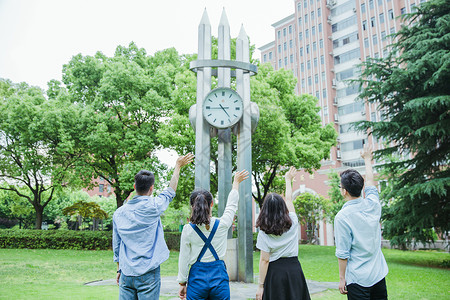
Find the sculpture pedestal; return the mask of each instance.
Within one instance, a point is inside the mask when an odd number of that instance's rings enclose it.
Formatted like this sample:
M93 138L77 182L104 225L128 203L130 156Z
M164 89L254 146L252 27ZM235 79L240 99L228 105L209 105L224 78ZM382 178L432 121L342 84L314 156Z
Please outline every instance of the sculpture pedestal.
M232 238L234 239L228 239L227 242L227 251L225 256L224 261L226 265L229 278L230 281L238 281L238 245L237 238Z

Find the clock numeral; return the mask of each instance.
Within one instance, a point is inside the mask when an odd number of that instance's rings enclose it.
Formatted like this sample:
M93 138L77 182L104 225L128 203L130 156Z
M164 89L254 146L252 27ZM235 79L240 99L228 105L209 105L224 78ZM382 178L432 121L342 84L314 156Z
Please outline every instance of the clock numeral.
M221 120L221 125L224 125L224 122L225 121Z
M233 114L234 117L239 117L237 115Z
M234 103L238 102L238 100L235 100Z
M226 92L222 91L222 96L225 96L225 93Z
M208 117L212 115L211 113L207 115L209 116Z
M231 123L231 121L232 120L228 119L228 122Z
M213 122L216 122L217 119L214 119Z
M233 95L234 94L230 94L229 98L231 98ZM235 103L237 101L236 99Z
M215 92L214 94L217 99L217 94Z
M208 99L209 102L214 102L210 99Z
M205 109L210 109L210 106L206 106Z
M236 107L235 110L240 110L240 107Z

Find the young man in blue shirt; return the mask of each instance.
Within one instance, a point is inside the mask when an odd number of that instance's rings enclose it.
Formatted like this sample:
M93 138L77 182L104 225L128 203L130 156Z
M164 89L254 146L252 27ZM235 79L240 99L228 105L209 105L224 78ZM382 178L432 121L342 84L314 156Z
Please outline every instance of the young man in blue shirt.
M378 193L375 184L372 167L372 151L366 145L361 155L365 162L366 178L365 199L360 195L364 184L364 179L357 170L350 169L341 173L341 192L346 202L335 218L334 225L336 248L336 254L339 264L339 289L341 294L347 294L347 299L387 299L387 293L385 277L389 271L381 249L381 228L380 224L381 210Z
M113 241L114 261L118 263L117 282L119 286L119 299L159 299L160 285L160 264L169 258L169 251L165 242L160 216L166 209L175 196L181 168L192 162L194 155L190 153L178 158L174 170L169 186L156 197L151 196L153 191L155 178L150 171L142 170L136 174L134 186L137 195L116 210L113 216Z

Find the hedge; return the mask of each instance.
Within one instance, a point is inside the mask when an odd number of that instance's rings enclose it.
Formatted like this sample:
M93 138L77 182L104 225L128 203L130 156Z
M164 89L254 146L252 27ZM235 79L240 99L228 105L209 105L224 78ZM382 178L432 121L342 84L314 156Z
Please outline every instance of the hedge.
M9 248L48 249L63 249L86 250L107 250L112 248L112 231L84 231L62 230L40 230L24 229L18 230L4 229L0 229L0 248ZM164 235L168 249L179 251L180 245L181 232L165 232ZM257 233L253 233L253 245L255 250ZM232 234L236 237L236 233Z

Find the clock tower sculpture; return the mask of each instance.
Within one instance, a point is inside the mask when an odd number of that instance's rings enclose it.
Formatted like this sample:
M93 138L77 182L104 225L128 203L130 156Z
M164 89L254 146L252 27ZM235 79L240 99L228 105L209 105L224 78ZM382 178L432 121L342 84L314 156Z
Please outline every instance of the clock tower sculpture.
M256 129L259 117L259 110L257 104L250 101L250 76L257 74L257 67L249 62L249 40L242 26L236 42L236 60L230 60L230 29L224 9L219 25L218 42L218 60L211 60L211 27L207 13L205 8L202 19L198 28L198 60L191 62L190 69L197 73L197 103L190 108L189 117L196 134L195 149L195 187L210 190L210 138L218 136L218 199L219 217L223 214L228 194L231 190L232 182L232 156L231 133L235 134L237 138L237 170L246 169L251 175L252 169L251 133ZM246 180L240 184L239 190L238 223L238 281L253 282L252 193L252 180ZM217 77L218 85L216 89L211 90L212 75ZM231 88L231 77L236 77L236 91Z

